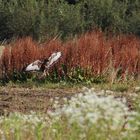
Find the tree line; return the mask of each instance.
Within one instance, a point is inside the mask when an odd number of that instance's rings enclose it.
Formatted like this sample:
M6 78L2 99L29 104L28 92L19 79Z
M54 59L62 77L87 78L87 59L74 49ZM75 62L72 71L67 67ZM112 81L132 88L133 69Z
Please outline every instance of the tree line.
M47 38L54 37L58 36L63 39L66 39L85 32L96 29L100 29L105 32L110 32L113 34L123 33L140 35L140 0L23 0L0 0L0 40L11 39L15 38L20 37L30 36L37 40L42 40Z

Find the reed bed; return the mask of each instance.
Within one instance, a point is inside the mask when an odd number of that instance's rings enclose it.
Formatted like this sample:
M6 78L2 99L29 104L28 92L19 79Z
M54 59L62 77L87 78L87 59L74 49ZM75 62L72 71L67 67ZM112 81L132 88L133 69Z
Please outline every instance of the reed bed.
M51 53L58 51L62 51L62 57L55 67L57 70L59 77L70 75L77 68L84 70L83 75L88 77L96 75L104 75L108 77L112 81L118 76L125 80L129 76L138 77L140 72L140 39L135 36L131 35L121 35L114 37L106 37L103 32L99 31L95 31L88 33L82 35L77 38L63 42L58 39L53 39L44 43L40 44L36 42L29 37L24 38L18 40L13 43L9 44L4 50L2 55L0 59L2 74L10 75L14 72L22 72L23 68L24 68L30 63L37 59L43 59L49 57ZM50 73L54 71L50 70Z

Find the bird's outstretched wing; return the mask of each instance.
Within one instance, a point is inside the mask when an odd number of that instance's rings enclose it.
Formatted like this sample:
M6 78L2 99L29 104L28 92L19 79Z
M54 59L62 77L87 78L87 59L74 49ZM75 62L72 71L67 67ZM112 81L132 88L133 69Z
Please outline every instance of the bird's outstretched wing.
M57 61L61 56L62 55L61 52L55 52L57 53L53 53L48 59L47 66L46 67L47 69L51 67L52 65L53 64L57 62Z
M40 67L42 63L42 61L38 60L35 61L27 66L25 70L25 71L29 72L27 71L39 71L40 69Z
M45 63L39 60L37 60L27 66L25 69L26 72L33 71L40 71L42 66L42 65L46 65L45 66L44 68L46 68L42 70L44 71L46 69L46 70L50 68L53 64L57 62L57 61L61 56L61 52L57 52L55 53L54 53L48 58L48 62L45 64L44 64Z

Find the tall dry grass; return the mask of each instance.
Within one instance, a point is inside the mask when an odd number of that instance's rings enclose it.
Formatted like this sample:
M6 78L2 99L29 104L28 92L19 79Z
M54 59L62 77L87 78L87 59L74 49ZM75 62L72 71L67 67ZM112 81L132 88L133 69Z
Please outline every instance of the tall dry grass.
M29 37L22 39L17 40L17 41L8 45L4 50L0 60L3 73L10 74L14 71L18 71L21 72L23 68L33 61L37 59L43 59L50 56L51 53L57 51L62 51L62 57L60 61L56 65L57 68L60 75L64 72L61 66L62 64L66 66L69 73L77 67L85 69L85 75L107 75L115 78L118 74L124 78L129 75L136 76L140 73L140 39L132 35L122 35L115 37L111 37L107 38L103 33L99 31L92 32L82 35L76 39L70 40L64 43L57 39L55 40L51 40L47 42L42 44L38 44L38 43L34 41Z

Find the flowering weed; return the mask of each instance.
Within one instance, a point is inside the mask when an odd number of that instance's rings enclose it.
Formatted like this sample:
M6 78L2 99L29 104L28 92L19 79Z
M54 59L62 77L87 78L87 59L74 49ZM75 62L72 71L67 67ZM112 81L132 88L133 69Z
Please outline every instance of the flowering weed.
M110 140L114 139L121 140L128 140L138 139L140 135L139 131L140 125L139 121L140 117L140 111L130 111L126 104L125 98L124 100L117 99L112 96L106 96L101 93L97 93L91 89L85 89L85 91L81 93L77 94L70 99L64 98L63 100L63 104L59 103L59 99L51 100L54 103L53 110L49 110L47 114L37 114L33 112L30 114L26 114L14 113L4 117L5 116L0 117L0 139L5 140L12 140L10 139L18 140L22 140L27 139L32 140L36 139L40 140L44 139L45 140L54 140L52 139L60 140L58 139L64 140L66 139L71 140L75 139L84 140L82 139L91 140L99 139L106 140Z

